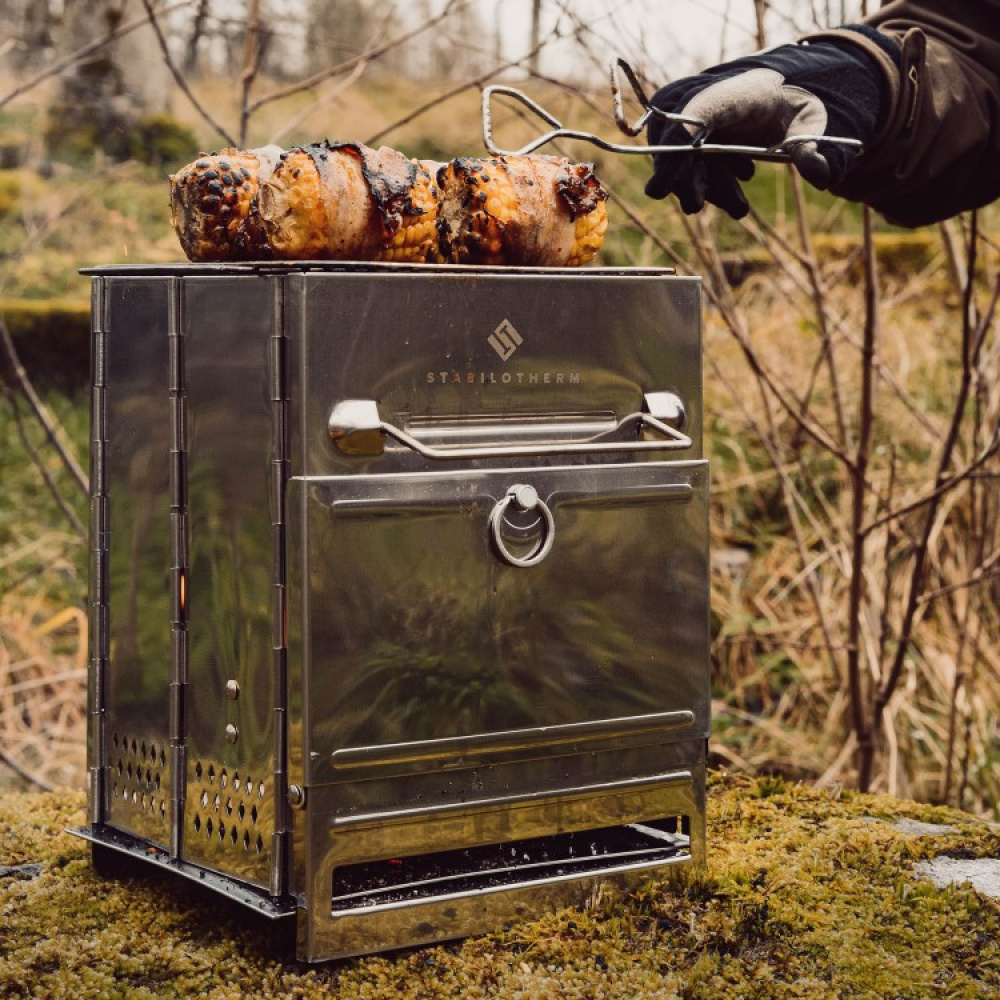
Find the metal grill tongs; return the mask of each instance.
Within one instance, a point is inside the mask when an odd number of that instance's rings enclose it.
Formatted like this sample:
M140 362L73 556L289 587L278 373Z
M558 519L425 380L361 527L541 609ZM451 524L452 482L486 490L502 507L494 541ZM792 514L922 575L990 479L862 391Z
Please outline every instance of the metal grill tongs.
M812 142L834 143L861 153L863 148L862 143L854 138L816 134L803 134L792 136L770 147L707 142L712 130L705 122L688 116L664 111L652 105L631 66L620 56L609 65L614 119L620 131L629 136L636 136L645 128L651 118L656 117L694 128L689 145L637 145L613 143L593 133L567 128L548 111L517 88L499 84L487 86L482 92L482 121L484 146L493 155L526 155L555 140L562 138L586 141L610 152L629 155L669 153L738 154L762 161L789 162L794 146ZM497 94L514 98L552 127L518 150L501 149L494 140L492 122L492 99ZM623 73L644 112L633 123L626 118L621 81Z

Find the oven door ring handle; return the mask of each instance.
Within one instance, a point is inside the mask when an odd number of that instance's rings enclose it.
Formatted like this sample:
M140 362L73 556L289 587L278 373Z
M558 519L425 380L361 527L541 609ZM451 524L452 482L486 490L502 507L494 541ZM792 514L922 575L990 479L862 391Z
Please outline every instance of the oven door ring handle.
M646 396L648 406L654 400L668 399L673 406L660 417L649 412L636 412L625 416L610 430L585 440L538 442L516 445L437 447L426 444L395 425L381 420L375 400L345 400L335 405L328 421L328 435L339 450L348 455L378 455L384 451L384 437L390 437L427 459L438 461L533 457L573 454L637 452L660 450L680 450L692 448L692 438L666 421L671 419L683 424L684 410L678 399L670 393L651 393ZM659 436L653 439L643 439L638 436L645 430L656 432ZM621 440L619 435L630 432L636 435L632 440Z
M526 484L515 484L508 489L504 497L497 502L488 518L492 540L499 556L506 562L515 567L531 567L541 562L551 551L555 537L555 526L553 514L548 506L538 495L534 487ZM502 528L505 513L512 503L517 510L529 512L538 511L541 515L542 528L537 543L526 556L516 556L509 551L503 539Z

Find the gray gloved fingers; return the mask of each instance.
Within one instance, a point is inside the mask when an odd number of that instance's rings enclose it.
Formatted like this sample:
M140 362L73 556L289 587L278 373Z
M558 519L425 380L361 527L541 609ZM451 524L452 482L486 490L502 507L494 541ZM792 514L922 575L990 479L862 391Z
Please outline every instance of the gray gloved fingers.
M804 179L813 186L821 190L826 190L831 185L831 166L827 159L820 151L816 142L795 143L790 149L790 158Z

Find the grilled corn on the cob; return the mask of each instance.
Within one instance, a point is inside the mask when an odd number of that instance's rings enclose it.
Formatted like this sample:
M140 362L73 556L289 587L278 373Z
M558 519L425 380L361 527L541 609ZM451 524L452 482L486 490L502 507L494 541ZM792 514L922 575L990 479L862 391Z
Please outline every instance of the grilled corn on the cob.
M438 224L442 256L453 263L478 263L491 265L574 266L591 263L600 247L607 227L606 194L589 165L549 156L500 156L488 158L458 158L445 165L438 174L442 193L442 206Z
M282 151L277 145L246 151L226 147L217 154L205 154L170 177L172 221L182 247L189 259L196 261L242 260L268 258L271 254L259 215L257 198L260 184L268 178Z
M294 149L284 155L260 193L260 210L268 240L277 256L287 259L330 259L424 261L437 258L435 222L438 208L437 186L427 169L386 146L377 151L356 143L324 143Z

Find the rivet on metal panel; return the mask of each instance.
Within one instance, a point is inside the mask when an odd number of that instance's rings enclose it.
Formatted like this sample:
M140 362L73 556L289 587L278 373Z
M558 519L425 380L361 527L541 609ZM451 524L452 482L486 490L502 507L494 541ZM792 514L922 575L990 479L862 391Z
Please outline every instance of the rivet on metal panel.
M240 691L239 683L234 678L227 681L225 689L226 697L231 700L235 700L239 697Z
M306 796L305 791L301 786L292 783L288 790L287 799L290 806L297 809L301 809L305 807Z
M236 743L239 738L239 728L232 724L228 724L225 729L225 738L227 743L232 744Z

